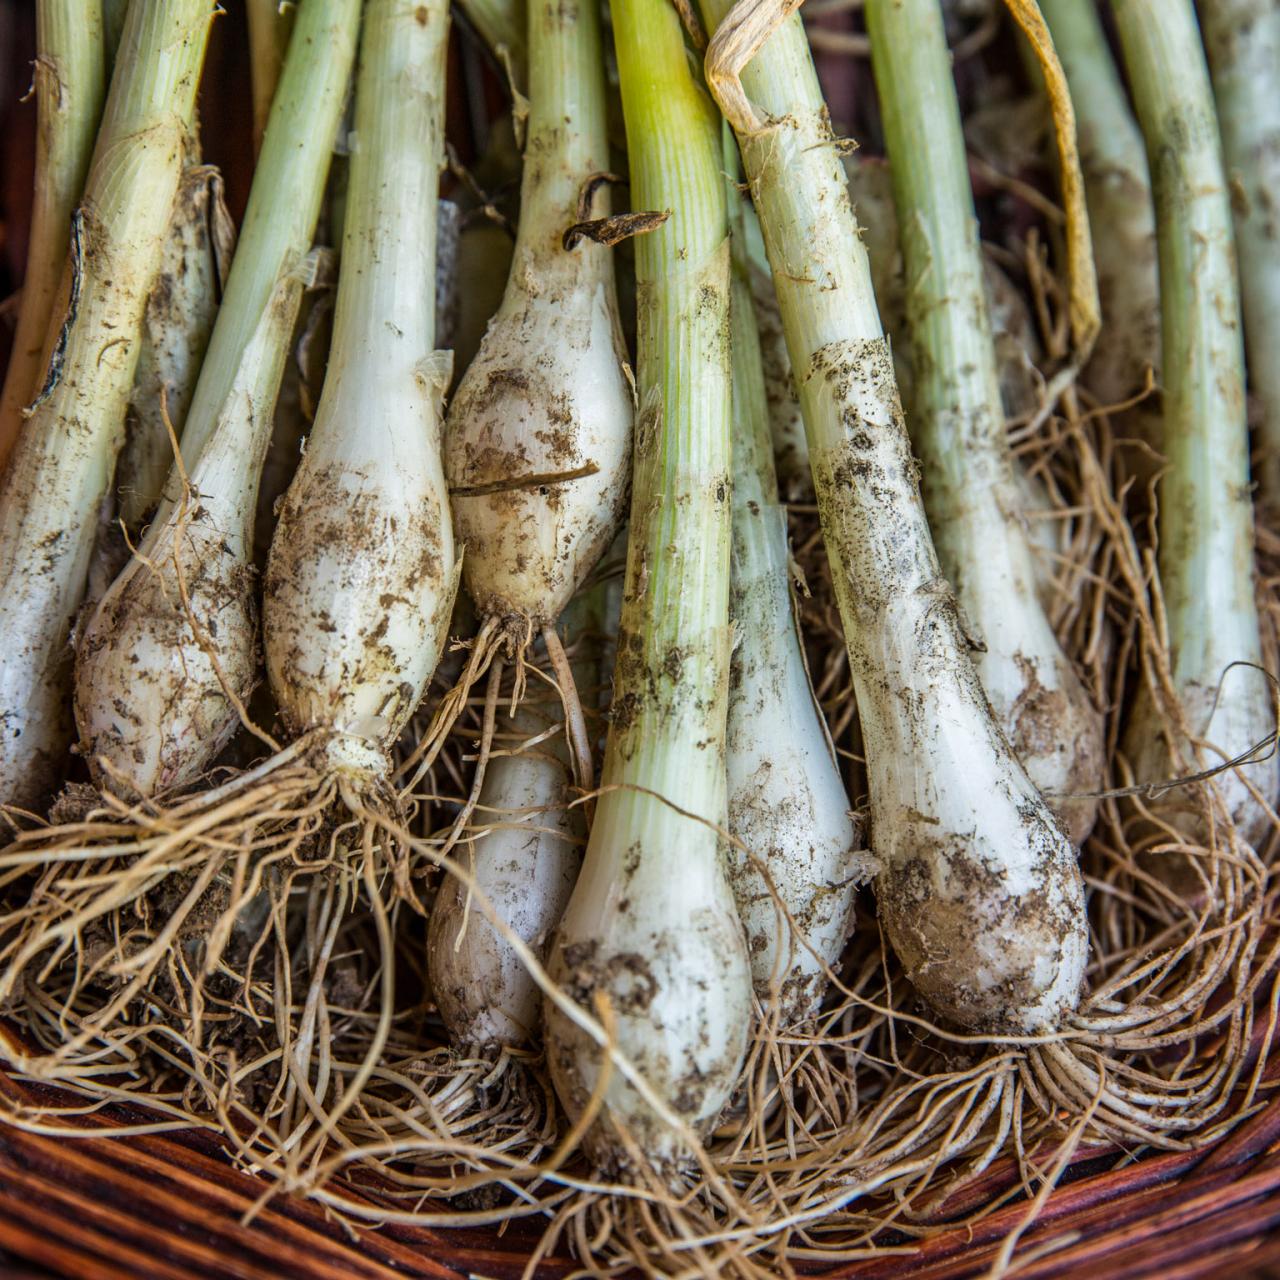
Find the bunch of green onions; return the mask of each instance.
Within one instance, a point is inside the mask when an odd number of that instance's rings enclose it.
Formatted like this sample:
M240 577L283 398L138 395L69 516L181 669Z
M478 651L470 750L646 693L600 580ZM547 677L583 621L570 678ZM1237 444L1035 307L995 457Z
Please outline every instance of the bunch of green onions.
M0 996L10 1002L76 954L83 932L181 904L110 976L124 986L72 1020L47 1072L116 1039L142 1004L212 1059L227 1048L201 1013L237 929L307 980L300 1013L281 994L277 1127L289 1159L304 1164L363 1102L392 1030L404 949L421 952L433 1010L453 1048L544 1070L591 1162L612 1176L678 1180L737 1093L750 1043L821 1019L867 882L884 935L932 1018L1001 1043L1069 1031L1085 988L1091 938L1078 851L1094 827L1112 743L1133 790L1188 772L1193 784L1140 804L1144 821L1205 850L1224 835L1261 848L1275 824L1274 720L1254 591L1245 350L1269 499L1280 460L1280 397L1273 384L1280 241L1257 217L1258 183L1232 217L1230 178L1275 157L1261 85L1280 59L1277 22L1229 0L1202 0L1208 62L1190 0L1112 0L1133 109L1091 0L1044 0L1046 85L1077 98L1081 156L1063 144L1062 191L1085 193L1101 290L1102 339L1089 350L1090 238L1070 213L1076 346L1045 391L1073 426L1162 378L1158 541L1149 559L1161 641L1128 671L1123 734L1106 734L1101 706L1046 612L1016 465L941 0L867 0L865 11L893 196L902 295L877 298L844 164L799 15L761 0L701 0L701 16L659 0L575 4L466 0L468 22L499 52L523 108L521 209L504 295L465 370L436 348L437 201L444 162L448 8L444 0L300 0L286 22L273 2L251 5L257 171L233 258L216 176L199 163L195 99L214 6L207 0L132 0L114 48L115 6L39 0L41 148L29 266L0 415L0 797L15 840L0 856L6 884L38 888L0 920ZM335 145L347 153L333 331L321 394L258 576L253 549L263 469L303 295L328 259L313 246ZM867 793L859 807L811 686L793 592L786 500L815 503L844 637ZM343 1075L315 1065L338 943L360 910L373 919L379 996L367 1054ZM164 964L207 910L215 920L181 1009L165 1005ZM461 583L479 615L459 674L436 683ZM626 523L620 618L611 618L599 562ZM75 824L45 823L62 783L90 781L93 797ZM912 370L905 413L882 313L900 326ZM609 144L610 27L626 156ZM634 264L636 339L629 350L617 274ZM62 867L110 857L121 874L106 886ZM324 900L302 929L279 905ZM448 760L462 794L435 794ZM1040 8L1012 6L1039 33Z

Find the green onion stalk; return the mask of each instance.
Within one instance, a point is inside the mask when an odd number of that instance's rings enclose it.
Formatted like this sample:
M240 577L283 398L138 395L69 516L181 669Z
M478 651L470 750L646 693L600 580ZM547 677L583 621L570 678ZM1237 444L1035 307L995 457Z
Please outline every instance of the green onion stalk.
M0 399L0 476L23 428L26 408L38 395L48 365L46 342L66 265L72 216L84 188L107 87L106 45L102 9L95 0L40 0L36 9L37 55L33 71L37 113L35 184L27 259L15 333Z
M1168 684L1145 683L1129 716L1123 744L1137 782L1156 782L1236 757L1268 742L1275 726L1269 680L1256 666L1261 660L1259 621L1254 595L1253 532L1239 291L1235 261L1230 197L1207 67L1191 0L1115 0L1113 9L1153 178L1159 250L1163 386L1163 450L1168 464L1159 488L1159 577L1168 654ZM1271 826L1267 808L1277 792L1277 764L1273 758L1227 770L1212 781L1218 804L1247 842L1257 842ZM1157 807L1174 813L1196 803L1196 792L1166 791ZM1162 695L1172 691L1176 707Z
M48 796L63 772L70 736L71 624L84 595L101 505L110 485L141 343L143 313L161 261L193 122L196 92L214 8L207 0L175 0L167 5L131 5L81 207L73 223L68 313L53 345L43 385L13 453L0 496L0 579L7 584L0 603L0 636L5 657L0 673L0 802L35 806Z
M1089 387L1104 404L1118 404L1142 390L1146 368L1160 369L1160 311L1156 253L1155 209L1143 140L1105 34L1095 0L1040 0L1040 6L1068 81L1077 122L1078 145L1093 239L1103 326L1085 375Z
M1280 213L1276 212L1280 189L1280 10L1272 0L1199 0L1200 19L1210 65L1233 205L1236 243L1239 261L1249 381L1260 410L1257 438L1260 449L1258 478L1263 499L1270 507L1280 505L1280 317Z
M618 1058L606 1082L604 1053L559 1002L546 1004L547 1057L554 1086L571 1118L582 1117L598 1084L603 1090L602 1107L586 1138L596 1164L625 1175L634 1173L633 1151L667 1173L691 1157L693 1134L712 1124L733 1091L746 1048L751 1014L751 972L720 846L726 815L725 743L728 705L731 481L730 257L719 121L690 67L678 14L665 0L615 0L612 13L628 145L632 199L637 208L672 211L668 220L636 240L639 392L628 558L602 784L583 867L548 961L550 976L580 1008L611 1023Z
M308 0L299 13L297 52L287 60L250 195L240 241L183 431L182 451L139 552L116 579L83 630L76 662L75 712L82 748L97 783L145 796L192 782L204 771L236 730L258 671L256 591L252 566L252 539L258 484L280 382L301 295L312 268L309 253L355 47L360 0Z
M869 265L847 192L846 177L798 14L780 18L776 5L746 4L722 27L728 0L705 0L703 14L714 35L707 55L708 82L738 136L767 248L804 415L814 486L845 632L867 759L873 846L881 868L874 883L881 921L915 988L942 1014L971 1029L1019 1034L1057 1028L1078 1002L1087 951L1083 888L1074 848L1012 750L981 686L953 592L941 572L920 495L890 353L873 297Z
M785 1027L815 1011L851 930L856 888L870 879L871 864L854 821L833 746L810 683L793 606L786 508L779 500L763 364L750 283L751 271L744 229L746 204L735 194L732 215L731 346L733 370L732 549L730 611L735 637L731 666L727 739L728 827L736 842L730 849L730 878L746 935L756 993L763 1008Z
M1080 844L1094 824L1103 768L1102 718L1060 646L1036 594L1036 566L1021 520L1021 499L1007 437L978 232L956 93L949 71L950 59L938 0L869 0L866 11L876 81L889 154L908 290L906 301L914 355L913 438L922 463L924 495L939 558L982 645L973 659L993 711L1032 781L1048 799L1075 843Z
M325 813L340 831L310 881L321 894L327 884L372 917L378 948L378 1011L361 1064L343 1077L330 1076L327 1053L311 1051L325 1031L324 994L333 944L351 910L336 908L328 918L329 931L307 956L308 994L294 1047L287 1095L297 1133L309 1125L313 1150L328 1139L331 1124L355 1102L383 1055L394 1009L396 955L386 896L411 897L402 799L392 780L392 751L426 693L443 648L460 575L442 449L442 413L452 359L435 348L438 185L444 161L445 71L450 19L446 0L365 0L333 336L325 382L305 452L282 505L264 580L263 640L270 688L292 743L258 767L261 782L244 797L249 811L278 813L280 839L304 839L314 813ZM328 1108L329 1124L319 1124L307 1088ZM300 778L290 763L306 751Z

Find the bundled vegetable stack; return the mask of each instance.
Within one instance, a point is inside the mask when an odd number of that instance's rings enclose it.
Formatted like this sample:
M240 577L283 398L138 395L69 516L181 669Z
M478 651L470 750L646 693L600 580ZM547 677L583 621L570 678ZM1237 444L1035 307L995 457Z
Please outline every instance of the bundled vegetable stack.
M1224 0L1189 0L1113 0L1115 51L1091 0L1009 0L1027 99L1054 145L1033 173L1014 154L974 156L974 88L1011 79L954 76L943 0L866 0L862 13L887 157L848 160L794 4L726 0L587 3L463 4L510 80L524 159L506 289L465 369L435 345L449 12L444 0L301 0L287 16L252 5L256 173L235 248L216 170L202 163L194 103L215 6L205 0L116 4L39 0L41 152L28 271L0 413L0 821L0 987L13 1066L93 1100L128 1097L222 1130L240 1159L351 1214L443 1226L541 1215L585 1257L667 1273L750 1274L809 1223L808 1257L840 1256L946 1177L1043 1139L1178 1143L1230 1120L1268 959L1268 858L1277 838L1273 610L1256 602L1246 346L1268 520L1277 463L1269 349L1280 244L1229 186L1274 144L1261 127L1280 74L1280 23ZM294 406L276 407L291 354L316 356L302 295L336 270L336 304L321 393L283 498L263 510L264 459L296 430ZM373 1170L388 1190L377 1205L343 1196L346 1178ZM471 255L495 203L470 177ZM314 244L328 206L335 244Z

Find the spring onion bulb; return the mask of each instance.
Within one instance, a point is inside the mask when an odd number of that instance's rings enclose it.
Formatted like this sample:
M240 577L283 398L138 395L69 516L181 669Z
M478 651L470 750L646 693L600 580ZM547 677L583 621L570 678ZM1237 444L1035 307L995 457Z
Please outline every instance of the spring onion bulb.
M126 426L126 439L118 461L115 481L119 517L131 535L136 535L159 504L174 458L166 417L180 439L213 326L235 240L235 227L225 206L221 175L215 167L195 164L187 169L180 185L158 276L146 306L142 341Z
M1068 81L1077 121L1078 144L1096 261L1103 329L1087 368L1086 380L1104 404L1116 404L1141 390L1147 368L1160 369L1160 305L1156 258L1155 213L1143 140L1106 39L1095 0L1039 0Z
M1216 96L1217 112L1232 195L1250 385L1261 411L1258 435L1261 453L1258 475L1265 501L1280 504L1280 363L1275 356L1280 347L1280 223L1275 209L1280 180L1280 10L1273 0L1201 0L1199 11Z
M1243 353L1230 201L1206 63L1191 0L1114 0L1116 22L1151 166L1157 213L1163 354L1163 443L1168 464L1159 491L1159 569L1174 691L1190 743L1183 741L1146 685L1130 713L1123 745L1138 782L1160 781L1196 766L1187 758L1190 745L1203 746L1206 766L1232 758L1266 740L1275 726L1268 680L1261 672L1231 663L1261 663L1261 646L1253 577L1253 518L1250 492ZM1270 801L1277 790L1275 759L1220 774L1213 782L1226 811L1245 840L1256 842L1270 826L1266 808L1255 800L1246 778ZM1163 805L1185 805L1178 792L1169 792Z
M252 551L258 484L283 369L309 265L307 259L355 47L358 0L310 0L299 16L298 52L286 65L246 211L245 227L182 437L189 475L176 474L141 547L102 599L81 638L76 667L75 709L82 747L100 784L116 783L145 796L190 782L208 766L236 728L257 674L257 626ZM279 191L289 191L288 216L282 216Z
M739 139L768 251L801 401L818 504L850 658L870 783L871 843L880 866L875 884L880 919L914 986L940 1013L969 1028L1019 1033L1054 1028L1078 1001L1087 950L1083 887L1073 848L1015 756L990 708L972 663L956 601L940 570L920 497L889 350L875 306L868 263L848 199L845 176L799 17L750 0L722 27L728 0L705 0L703 13L714 34L707 56L708 81Z
M481 644L519 649L535 633L553 624L615 534L625 505L633 398L625 367L610 248L584 237L566 251L563 233L590 215L578 205L608 166L604 78L598 15L594 5L564 7L546 1L529 6L530 106L517 242L503 300L449 406L444 455L459 539L465 544L464 580L482 618Z
M357 790L383 787L391 768L387 754L421 700L442 650L456 585L453 537L440 453L440 417L450 364L434 350L437 186L443 161L444 66L449 16L444 1L375 0L365 5L344 231L330 362L314 426L297 473L286 494L268 562L264 593L264 636L268 677L289 732L321 731L327 762Z
M809 682L792 603L786 511L778 500L763 371L749 280L750 266L735 233L731 304L733 380L732 559L730 611L735 637L731 666L727 736L728 828L740 845L730 850L730 879L745 932L757 996L785 1027L814 1011L826 986L825 967L835 968L850 930L856 887L870 879L871 861L862 849L834 752Z
M603 781L581 873L550 955L549 974L585 1011L612 1015L618 1048L665 1106L694 1131L712 1123L732 1093L745 1051L751 1014L751 973L716 831L726 818L725 742L729 669L730 457L729 251L719 122L689 68L679 16L664 0L615 0L612 14L629 153L632 199L640 207L672 211L670 220L636 241L640 415L637 423L628 558ZM629 1138L660 1170L671 1170L689 1156L678 1133L619 1071L612 1072L586 1145L600 1167L629 1172ZM556 1005L547 1004L547 1057L557 1093L572 1118L582 1115L602 1070L601 1051Z
M523 700L509 719L504 718L504 737L512 746L488 760L477 808L485 830L454 850L453 857L465 866L478 890L541 961L545 957L553 933L562 918L579 871L584 828L582 809L569 807L573 774L561 700L552 690L547 697ZM439 1011L454 1044L483 1049L501 1045L519 1046L539 1039L542 993L517 952L473 901L470 886L447 874L437 894L428 926L428 973ZM577 642L573 663L579 687L591 689L597 684L594 598L578 596L565 611L562 628L570 648Z
M71 306L50 363L45 389L23 428L0 494L0 653L0 802L35 805L47 796L60 778L70 737L71 625L84 593L101 506L122 440L126 409L138 357L144 309L160 264L193 120L196 90L214 8L207 0L178 0L166 5L134 4L130 10L81 208L73 227Z
M46 366L46 340L66 265L72 214L83 191L107 86L106 46L101 8L95 0L40 0L36 7L37 55L33 70L37 112L35 183L29 244L16 329L0 398L0 475L23 427L24 409L38 394Z
M922 462L924 494L939 558L970 624L982 641L974 661L994 714L1027 772L1061 818L1074 843L1080 844L1094 824L1103 766L1102 720L1054 634L1036 595L1036 567L1021 521L1022 502L1009 449L960 114L938 0L868 0L867 13L874 71L888 147L907 279L907 308L914 356L913 439Z

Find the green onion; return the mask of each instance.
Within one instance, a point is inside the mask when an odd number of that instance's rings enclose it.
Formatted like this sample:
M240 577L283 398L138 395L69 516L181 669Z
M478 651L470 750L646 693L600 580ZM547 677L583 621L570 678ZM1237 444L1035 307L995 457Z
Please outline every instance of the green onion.
M732 559L730 613L734 628L727 735L728 826L738 844L730 852L730 878L745 931L757 997L786 1026L814 1012L826 986L826 970L836 967L851 928L856 889L870 874L830 738L811 687L793 606L786 508L779 501L763 363L750 282L745 202L738 199L733 211L733 270L731 288L733 431Z
M482 619L472 666L475 671L497 650L518 654L537 633L552 627L616 533L625 508L633 403L619 319L612 248L587 236L565 239L570 227L591 223L608 168L604 75L598 16L592 6L564 8L555 0L539 0L529 7L530 91L519 228L504 298L450 403L445 438L445 461L458 537L465 545L463 579Z
M1191 0L1114 0L1115 17L1151 168L1157 213L1162 336L1164 452L1168 462L1159 491L1159 567L1173 690L1180 705L1172 716L1146 685L1131 713L1123 743L1138 781L1160 781L1189 767L1191 747L1203 747L1207 764L1233 757L1268 739L1274 725L1266 675L1231 663L1261 663L1261 649L1253 577L1253 518L1250 491L1242 339L1230 202L1209 78ZM1270 828L1267 810L1252 796L1246 778L1270 801L1276 791L1276 762L1271 760L1219 776L1213 787L1244 839L1255 841ZM1166 795L1166 805L1182 804L1175 791Z
M983 645L974 660L997 720L1032 780L1048 798L1077 845L1094 825L1103 764L1102 722L1070 661L1062 651L1037 597L1035 562L1021 522L1021 501L1007 438L979 239L959 113L939 0L868 0L866 12L909 288L906 300L915 367L912 409L913 438L922 463L924 495L939 559Z
M258 486L278 391L302 292L313 266L307 260L355 48L360 0L307 0L298 17L299 42L285 67L254 179L242 234L183 431L182 456L140 550L115 580L84 630L76 665L76 721L96 780L147 795L191 781L205 769L236 729L258 672L256 598L251 552Z
M889 350L876 309L867 260L847 193L844 171L798 14L776 24L762 6L750 6L715 33L707 56L708 80L739 139L768 251L804 415L815 489L847 644L867 759L880 918L914 985L936 1008L966 1027L1023 1032L1055 1027L1077 1002L1087 949L1082 885L1073 849L1008 745L977 678L954 596L941 573L922 505ZM705 0L707 25L716 27L729 8L727 0Z
M612 11L629 153L632 201L639 208L672 212L669 220L636 240L640 414L637 421L628 559L603 782L581 875L552 948L548 971L567 994L593 1015L607 1007L615 1024L617 1047L675 1119L696 1131L712 1123L732 1092L745 1050L751 1007L751 973L719 846L726 805L725 743L729 670L730 454L729 249L719 121L690 70L679 17L666 0L615 0ZM602 1112L586 1140L598 1165L625 1169L630 1138L658 1167L669 1168L688 1156L679 1130L650 1106L622 1072L614 1072L605 1088ZM547 1004L547 1037L551 1077L570 1116L582 1115L602 1070L600 1051L556 1005Z
M1261 455L1258 477L1265 501L1280 505L1280 222L1275 204L1280 197L1280 10L1272 0L1201 0L1199 11L1211 69L1234 212L1234 226L1239 263L1250 386L1261 410L1258 434Z
M436 212L443 147L445 58L449 21L445 0L367 0L364 19L334 331L323 391L305 453L285 498L272 544L264 589L264 636L268 676L286 726L295 736L314 729L322 734L328 762L349 781L347 794L386 787L389 752L426 690L441 653L457 583L453 531L441 460L440 421L450 362L435 351Z

